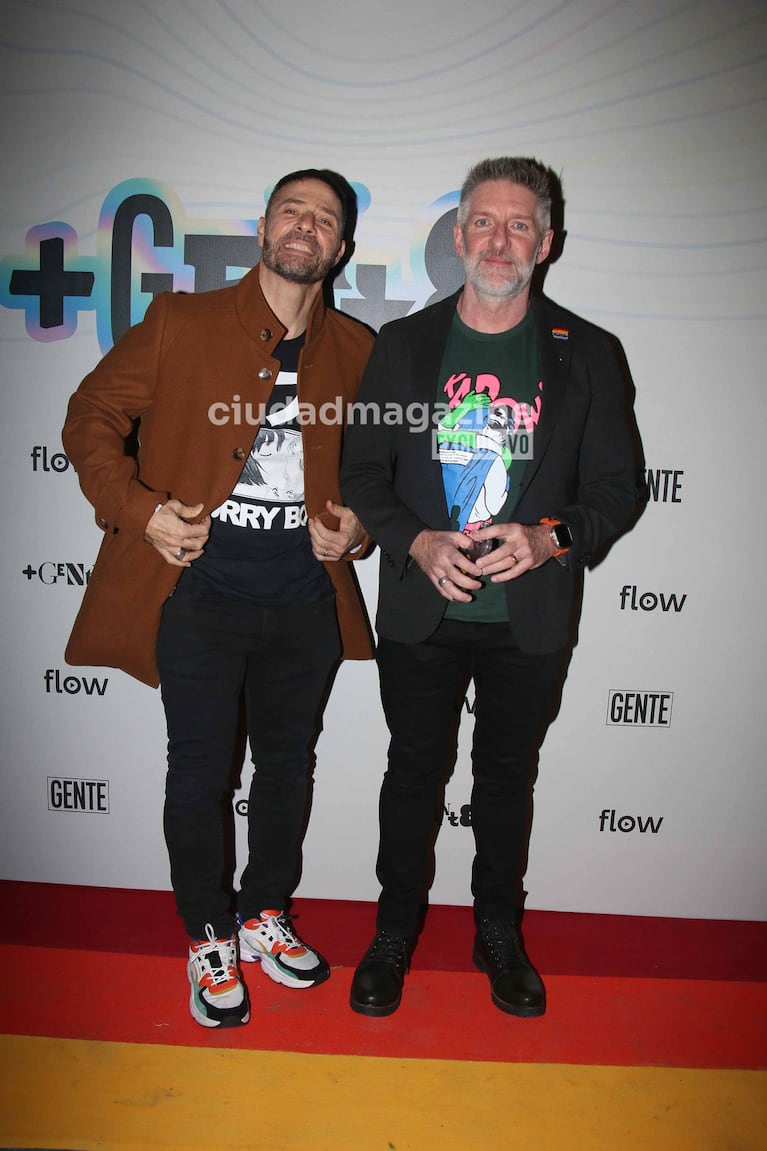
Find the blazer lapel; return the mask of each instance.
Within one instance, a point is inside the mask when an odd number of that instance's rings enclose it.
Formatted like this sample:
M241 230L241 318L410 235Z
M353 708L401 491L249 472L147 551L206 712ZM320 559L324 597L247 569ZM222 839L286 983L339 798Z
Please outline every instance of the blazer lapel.
M568 329L566 323L558 325L557 321L564 319L544 299L535 297L531 300L536 326L543 399L540 420L535 429L532 458L526 463L516 499L522 498L539 468L547 449L562 408L570 368L571 352Z
M418 343L412 347L412 389L413 399L416 403L423 404L428 412L428 426L425 431L417 435L406 432L408 438L415 441L413 448L417 457L419 470L423 478L423 492L435 514L442 518L444 530L449 529L449 520L442 477L442 472L436 452L437 406L437 386L440 368L460 291L421 314L426 322Z
M438 376L460 292L458 292L423 312L423 332L419 334L419 342L414 346L412 355L413 371L413 390L418 401L429 403L433 408L437 401L437 388Z

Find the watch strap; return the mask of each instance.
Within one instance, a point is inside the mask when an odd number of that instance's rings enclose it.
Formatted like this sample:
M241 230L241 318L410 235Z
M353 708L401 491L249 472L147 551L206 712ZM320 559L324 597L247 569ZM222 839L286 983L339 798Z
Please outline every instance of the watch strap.
M564 523L561 520L549 517L542 517L539 521L539 523L548 525L550 529L550 536L557 549L553 552L553 558L556 558L566 553L571 545L564 546L560 546L554 529Z

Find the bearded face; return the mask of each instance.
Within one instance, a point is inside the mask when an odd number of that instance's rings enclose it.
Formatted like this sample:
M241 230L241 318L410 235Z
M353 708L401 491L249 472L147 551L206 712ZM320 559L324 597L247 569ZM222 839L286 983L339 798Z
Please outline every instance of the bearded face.
M313 284L324 280L343 254L344 244L342 239L343 221L342 205L331 187L320 180L308 179L285 184L271 199L264 219L260 222L259 233L262 249L261 260L264 266L285 279L298 284Z
M324 255L319 243L303 234L291 232L274 240L270 239L267 228L264 238L261 259L265 266L285 279L295 283L310 284L324 280L337 261L338 251Z
M536 266L549 255L552 233L550 229L542 232L537 214L538 202L534 192L505 180L482 182L471 194L460 224L456 223L454 233L456 252L463 262L467 281L480 296L490 299L512 299L524 291L529 284Z

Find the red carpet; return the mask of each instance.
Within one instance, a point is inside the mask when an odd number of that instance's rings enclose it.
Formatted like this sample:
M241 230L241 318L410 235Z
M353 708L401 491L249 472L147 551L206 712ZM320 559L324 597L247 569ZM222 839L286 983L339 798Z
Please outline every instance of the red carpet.
M317 1053L532 1062L754 1068L767 1066L767 923L671 920L530 911L525 918L526 945L548 983L549 1009L544 1019L523 1021L510 1033L508 1021L490 1002L487 981L471 967L471 909L437 906L430 910L400 1011L386 1020L368 1020L347 1009L351 970L371 938L375 910L373 904L304 900L296 904L299 931L324 953L335 970L331 981L300 995L273 984L255 964L244 968L254 1007L254 1021L248 1028L205 1034L206 1046ZM184 962L186 939L169 893L0 882L0 939L14 973L14 993L3 1012L6 1033L122 1042L197 1045L201 1031L188 1016ZM24 963L11 962L23 949Z
M675 919L531 910L526 913L524 927L527 949L546 974L757 982L767 981L767 922ZM74 947L78 949L174 957L184 956L188 941L169 892L0 881L0 944L17 942L34 947ZM354 967L370 941L374 928L375 907L372 903L298 899L293 909L299 933L312 941L334 966ZM475 971L471 962L472 912L468 907L437 906L431 909L413 959L413 970Z
M388 1019L372 1020L354 1014L348 1007L351 968L339 968L322 987L299 993L274 985L255 965L244 968L253 1006L253 1020L247 1028L202 1032L188 1014L184 965L176 959L47 948L36 951L31 962L14 965L17 945L3 946L8 970L15 969L13 997L2 1013L4 1033L108 1041L317 1053L485 1061L751 1069L767 1066L767 984L601 978L597 991L591 977L546 975L549 1009L544 1018L512 1023L492 1006L485 978L462 973L414 970L409 977L401 1009Z
M271 982L256 963L243 968L253 1010L247 1027L221 1032L199 1028L190 1017L184 959L187 942L169 893L0 882L0 944L7 974L0 1029L0 1149L92 1151L186 1151L202 1142L231 1151L250 1151L255 1144L279 1151L510 1151L762 1151L767 1124L767 925L531 912L525 918L526 943L548 986L548 1013L541 1019L520 1020L501 1013L491 1003L487 978L471 968L472 916L468 908L431 908L399 1011L387 1019L368 1019L349 1011L348 996L353 969L373 933L373 904L297 900L298 929L330 959L333 978L311 991L290 991Z

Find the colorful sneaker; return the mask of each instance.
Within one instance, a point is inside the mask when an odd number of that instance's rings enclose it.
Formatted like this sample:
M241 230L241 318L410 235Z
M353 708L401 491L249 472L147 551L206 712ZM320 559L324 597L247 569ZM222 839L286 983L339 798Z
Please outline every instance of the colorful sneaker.
M195 1021L206 1027L232 1027L247 1023L250 1015L248 998L238 970L237 938L234 934L228 939L217 939L209 923L205 929L207 938L190 944L187 972L191 987L190 1010Z
M326 961L319 955L311 950L293 931L289 916L277 910L264 910L259 917L240 922L239 938L241 962L260 962L267 975L276 982L292 988L307 988L321 983L329 978L330 970Z

